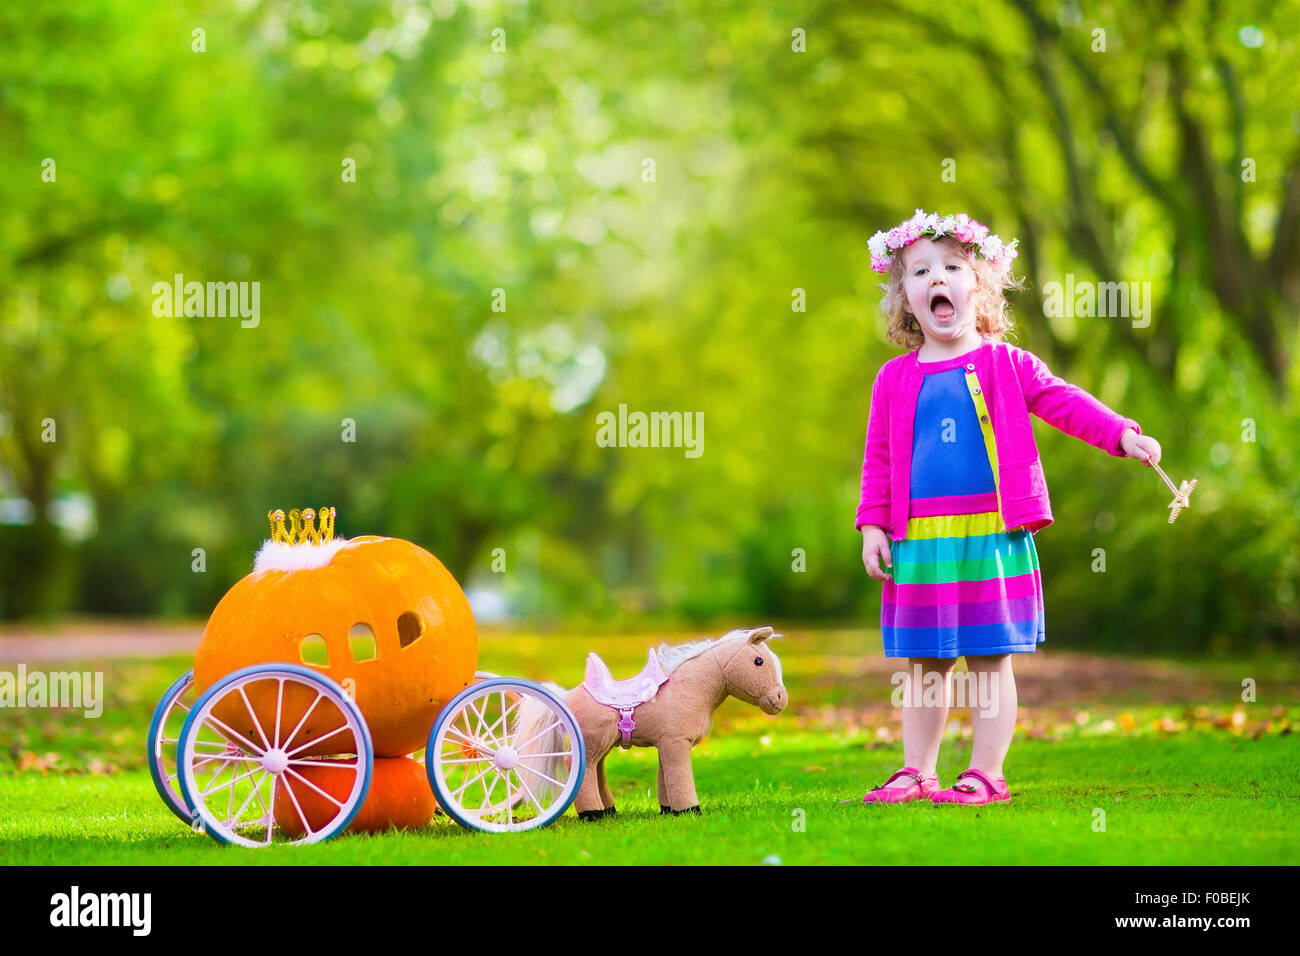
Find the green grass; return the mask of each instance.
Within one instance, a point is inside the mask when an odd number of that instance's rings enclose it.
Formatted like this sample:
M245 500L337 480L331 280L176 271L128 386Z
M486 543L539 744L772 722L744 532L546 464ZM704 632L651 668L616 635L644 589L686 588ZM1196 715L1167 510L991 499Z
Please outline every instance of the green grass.
M705 815L661 818L651 794L655 762L650 754L614 754L609 765L621 813L615 818L584 824L570 814L547 830L496 836L466 831L441 817L423 831L375 836L348 835L323 845L250 851L221 845L186 828L162 806L145 771L90 777L26 774L5 779L0 798L0 860L6 864L79 863L141 864L428 863L873 863L1300 864L1300 829L1295 742L1284 737L1242 741L1202 736L1019 743L1016 748L1012 803L991 807L863 806L859 799L866 783L881 779L900 764L901 752L895 746L871 751L825 734L782 734L767 748L748 736L708 742L697 750L696 773ZM956 744L940 765L944 783L964 767L969 748ZM1097 809L1105 810L1105 832L1093 832Z
M60 711L8 711L0 754L0 864L676 863L861 863L1300 864L1300 747L1292 726L1300 721L1293 661L1169 662L1073 657L1059 652L1022 667L1020 724L1005 765L1014 800L990 807L863 806L860 795L903 763L896 711L889 706L888 663L869 632L835 631L778 643L793 703L775 719L732 700L718 712L714 735L693 752L703 816L660 817L653 791L656 758L648 751L614 752L607 764L620 815L583 824L571 812L546 830L503 836L464 831L441 816L423 831L369 836L346 835L323 845L250 851L221 845L177 822L158 797L143 763L144 735L155 698L188 662L184 659L101 661L109 700L99 721ZM610 637L486 634L480 664L502 673L576 683L585 651L597 646L619 673L643 662L648 636ZM970 760L969 723L955 710L938 766L945 786ZM1259 679L1257 702L1240 702L1241 674Z

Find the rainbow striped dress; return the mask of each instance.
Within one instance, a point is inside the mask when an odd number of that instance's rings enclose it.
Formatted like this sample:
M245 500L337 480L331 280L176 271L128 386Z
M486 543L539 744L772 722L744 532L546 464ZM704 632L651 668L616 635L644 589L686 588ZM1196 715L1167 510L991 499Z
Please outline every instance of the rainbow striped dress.
M1023 527L1009 531L1002 522L998 495L996 451L988 411L973 368L946 360L917 365L926 374L916 404L910 483L909 519L903 541L891 542L893 580L883 582L881 618L885 656L953 658L1034 651L1045 638L1044 600L1038 558L1032 534Z

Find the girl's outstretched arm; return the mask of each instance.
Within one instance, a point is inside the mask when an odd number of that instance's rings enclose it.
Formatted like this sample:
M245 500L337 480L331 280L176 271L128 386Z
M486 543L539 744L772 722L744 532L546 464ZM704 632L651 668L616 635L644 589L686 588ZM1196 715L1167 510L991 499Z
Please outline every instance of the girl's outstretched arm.
M1017 372L1029 411L1054 427L1101 449L1116 457L1127 457L1121 439L1126 429L1131 429L1139 436L1142 430L1135 420L1121 416L1083 389L1069 383L1052 373L1041 359L1026 350L1014 349L1013 354Z

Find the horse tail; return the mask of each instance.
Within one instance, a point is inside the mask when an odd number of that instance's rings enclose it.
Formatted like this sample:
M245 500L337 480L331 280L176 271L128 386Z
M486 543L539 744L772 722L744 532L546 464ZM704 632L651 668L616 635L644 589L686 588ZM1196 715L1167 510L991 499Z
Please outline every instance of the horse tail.
M528 784L540 801L549 802L559 791L559 787L545 779L564 781L568 775L561 776L567 770L569 775L578 772L578 768L566 768L566 759L560 752L563 748L563 728L559 725L547 727L554 722L550 707L536 697L528 694L521 704L516 720L517 732L514 738L520 742L519 753L521 763L542 773L545 777L524 773L529 779ZM542 686L553 693L564 702L569 690L553 682L542 682ZM533 757L529 754L550 755Z

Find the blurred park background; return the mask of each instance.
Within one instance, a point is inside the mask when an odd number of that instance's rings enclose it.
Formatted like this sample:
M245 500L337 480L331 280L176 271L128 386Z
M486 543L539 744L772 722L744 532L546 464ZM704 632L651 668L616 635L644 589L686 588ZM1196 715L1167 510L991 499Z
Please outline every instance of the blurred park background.
M880 587L865 577L854 522L871 379L900 348L887 342L865 241L920 209L969 213L1021 248L1013 340L1158 438L1170 477L1198 479L1190 510L1168 525L1168 493L1154 472L1035 423L1057 521L1036 537L1045 577L1049 648L1230 654L1300 646L1300 365L1295 361L1300 275L1300 3L1122 4L1012 0L938 8L922 2L378 2L95 0L87 3L0 5L0 618L33 621L73 615L202 619L250 565L272 507L337 506L339 534L381 533L409 538L435 552L472 594L481 618L615 628L777 621L876 626ZM629 410L703 413L703 449L598 447L597 414ZM1151 283L1151 321L1046 315L1043 288L1074 281ZM153 286L187 280L260 283L260 319L156 315Z

